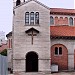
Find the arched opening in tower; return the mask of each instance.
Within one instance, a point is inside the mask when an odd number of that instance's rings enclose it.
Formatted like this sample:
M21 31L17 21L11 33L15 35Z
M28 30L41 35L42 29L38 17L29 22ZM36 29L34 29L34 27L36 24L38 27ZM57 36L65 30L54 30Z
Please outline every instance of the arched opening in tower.
M19 0L16 1L16 6L20 5L21 1Z

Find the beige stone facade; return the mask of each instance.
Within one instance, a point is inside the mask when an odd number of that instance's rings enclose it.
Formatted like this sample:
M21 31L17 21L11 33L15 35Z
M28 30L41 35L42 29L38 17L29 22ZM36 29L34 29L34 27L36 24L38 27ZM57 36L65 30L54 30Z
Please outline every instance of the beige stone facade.
M49 26L50 22L50 11L48 7L42 4L35 0L31 0L24 4L19 7L16 7L14 8L15 14L13 18L13 35L12 33L13 41L13 71L14 73L18 71L20 72L24 72L25 74L26 70L26 55L28 52L32 52L32 51L36 53L37 53L38 57L38 72L40 72L51 71L50 66L50 30ZM28 12L39 12L39 25L25 25L25 13ZM38 30L40 32L35 36L33 38L33 46L31 43L31 36L28 36L28 34L24 32L27 30L31 28L32 28L32 27Z
M8 34L9 35L8 40L10 39L11 40L12 38L12 48L10 48L8 49L9 67L11 67L13 69L13 73L19 75L35 75L33 74L40 75L47 75L48 72L50 75L51 69L51 65L56 64L54 65L58 65L58 70L61 71L69 70L70 71L74 71L75 65L75 53L74 55L75 49L75 40L74 42L75 37L75 33L73 32L75 29L74 30L75 24L75 16L74 18L75 12L75 10L66 9L54 8L50 8L48 7L36 0L28 0L25 2L22 0L20 4L16 6L16 0L13 0L15 8L14 6L13 11L14 11L13 16L13 20L12 31L12 35ZM35 24L35 20L33 25L31 25L30 18L31 18L30 15L31 12L34 12L34 15L37 12L39 12L39 24ZM25 13L28 12L29 14L29 24L25 24ZM70 25L69 19L72 18L73 22L73 25ZM57 54L59 55L55 55L55 47L59 48L58 49ZM62 48L61 54L58 52L60 47ZM51 16L52 18L54 23L53 24L49 23L51 22ZM62 12L58 11L61 10ZM31 71L29 70L34 69ZM73 11L74 11L74 12L70 12ZM35 17L33 18L35 19ZM33 65L32 63L33 61ZM35 63L36 61L36 65Z

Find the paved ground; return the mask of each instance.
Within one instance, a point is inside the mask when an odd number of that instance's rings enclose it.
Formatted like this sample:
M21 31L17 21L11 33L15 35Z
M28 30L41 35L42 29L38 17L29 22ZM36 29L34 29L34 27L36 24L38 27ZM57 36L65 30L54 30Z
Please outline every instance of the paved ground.
M75 72L59 72L61 73L57 73L47 74L43 74L46 75L75 75ZM10 75L15 75L13 74L7 74ZM29 75L29 74L28 73L28 75Z
M50 75L75 75L75 72L62 72L58 73L54 73Z

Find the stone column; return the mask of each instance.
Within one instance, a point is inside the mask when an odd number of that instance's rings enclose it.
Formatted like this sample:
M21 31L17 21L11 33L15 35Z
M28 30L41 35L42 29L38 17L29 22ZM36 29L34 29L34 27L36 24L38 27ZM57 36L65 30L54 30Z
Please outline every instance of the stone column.
M73 49L68 49L68 70L74 70L74 49L72 48Z

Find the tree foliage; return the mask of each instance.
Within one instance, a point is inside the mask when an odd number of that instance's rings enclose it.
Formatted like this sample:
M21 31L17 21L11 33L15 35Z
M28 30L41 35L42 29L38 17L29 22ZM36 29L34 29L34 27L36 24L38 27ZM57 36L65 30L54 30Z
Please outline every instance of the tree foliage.
M7 49L4 49L0 54L4 56L7 56Z

